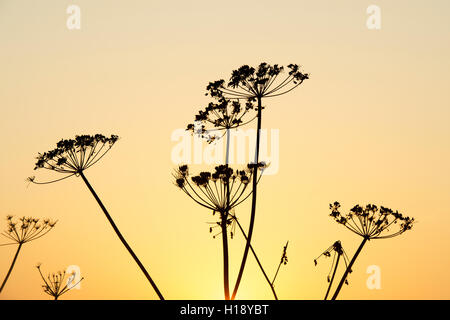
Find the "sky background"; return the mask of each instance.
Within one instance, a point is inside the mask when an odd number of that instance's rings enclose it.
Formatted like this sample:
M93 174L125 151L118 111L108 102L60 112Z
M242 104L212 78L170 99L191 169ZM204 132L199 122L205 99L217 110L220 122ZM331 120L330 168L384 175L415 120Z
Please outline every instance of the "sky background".
M118 134L121 138L108 155L85 173L121 230L167 299L223 299L221 238L212 239L207 222L215 221L211 213L195 204L172 184L172 131L185 127L208 101L204 94L208 81L229 77L232 70L244 64L256 66L261 62L299 65L311 76L301 87L285 96L265 101L263 128L280 130L280 166L278 174L261 179L253 244L270 276L275 272L284 243L289 239L288 264L282 267L275 286L280 299L322 299L327 287L326 278L331 261L321 260L316 268L312 260L339 238L350 256L362 240L329 217L328 203L338 200L346 211L357 204L375 203L396 209L418 220L412 230L394 239L369 241L357 260L347 286L339 293L342 299L450 299L450 219L448 202L450 191L450 98L448 93L450 70L450 26L448 22L449 0L299 1L182 1L44 0L38 1L0 0L0 147L0 215L47 217L59 220L55 228L44 238L25 244L0 299L49 299L40 288L41 280L34 264L41 261L44 272L63 270L69 265L78 265L85 279L80 290L73 290L61 299L157 299L156 295L118 239L81 179L75 177L47 186L27 185L25 177L49 178L48 174L33 171L36 153L51 150L59 139L81 134ZM250 255L237 299L272 299L271 291ZM236 277L244 245L241 235L231 241L231 284ZM68 30L66 8L73 3L81 8L81 30ZM366 7L374 4L381 8L381 30L368 30ZM366 268L376 264L381 270L381 290L368 290ZM6 274L16 246L0 247L0 279ZM248 202L235 211L243 225L248 226L250 207ZM0 229L6 229L6 220L0 219Z

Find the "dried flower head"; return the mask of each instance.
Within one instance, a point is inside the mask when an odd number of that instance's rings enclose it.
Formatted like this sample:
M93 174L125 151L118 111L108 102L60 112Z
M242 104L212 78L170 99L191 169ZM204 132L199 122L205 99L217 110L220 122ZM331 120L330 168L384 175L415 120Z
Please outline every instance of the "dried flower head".
M249 123L255 119L257 115L249 116L250 111L254 109L253 102L248 101L243 104L238 99L232 100L220 97L217 103L211 101L204 110L200 110L198 114L195 117L195 122L192 124L188 124L186 131L187 130L203 138L206 138L208 142L212 142L221 137L225 134L227 130L234 129ZM221 135L216 134L213 132L219 132L224 131Z
M276 64L272 66L266 63L261 63L256 69L247 65L242 66L238 69L233 71L228 84L223 80L212 82L207 86L208 94L213 97L218 98L224 97L231 98L252 100L256 98L269 97L273 97L285 94L299 86L304 80L308 79L309 75L300 71L300 67L294 63L287 66L288 72L283 79L277 79L284 71L284 67Z
M214 171L210 172L201 172L197 175L193 176L189 175L189 169L187 165L181 165L175 172L174 176L176 185L198 204L213 211L213 213L218 212L222 214L228 212L248 198L251 193L248 187L253 173L254 164L249 164L245 170L235 170L227 165L222 165L216 166ZM265 164L261 163L255 166L264 170Z
M331 277L334 270L339 262L337 258L338 256L342 257L345 263L345 268L347 268L349 263L349 260L347 255L342 246L341 242L339 240L335 242L334 243L334 244L325 250L322 254L317 257L317 258L313 260L316 267L318 263L318 259L323 256L325 257L329 257L333 256L332 264L331 265L330 270L327 276L327 282L331 282ZM348 284L348 282L346 279L346 284Z
M39 263L36 267L38 270L41 277L44 282L42 286L45 293L51 296L56 300L61 296L69 291L79 284L84 278L82 278L74 284L72 284L76 274L73 271L70 275L63 271L59 271L55 273L49 274L46 279L41 272L41 264Z
M281 258L280 264L286 265L288 262L287 252L287 248L289 243L289 240L283 248L283 250Z
M18 219L13 219L13 216L7 215L7 226L6 230L0 233L5 237L14 242L3 244L4 245L12 244L16 243L19 244L23 244L37 239L45 235L55 226L56 222L57 221L53 222L48 219L41 220L41 219L30 217L22 217Z
M35 170L43 168L44 169L55 171L67 175L63 178L52 181L46 183L56 182L77 174L89 168L98 162L112 147L118 139L118 136L114 135L107 137L100 134L94 135L80 135L75 137L75 139L63 139L57 143L56 148L42 154L38 153L37 161L35 165ZM32 183L43 184L35 181L35 177L31 177L27 180Z
M340 206L339 202L330 203L331 216L339 223L343 225L348 229L366 239L382 239L395 237L411 229L414 222L414 218L407 217L397 211L381 206L379 209L376 205L370 204L366 205L364 208L358 205L353 207L348 214L344 215L340 214Z

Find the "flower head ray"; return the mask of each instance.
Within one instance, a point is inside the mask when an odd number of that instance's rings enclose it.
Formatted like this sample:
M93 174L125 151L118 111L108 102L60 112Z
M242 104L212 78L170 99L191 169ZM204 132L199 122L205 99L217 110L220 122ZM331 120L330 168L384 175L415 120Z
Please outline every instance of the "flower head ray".
M36 218L24 216L18 219L14 219L13 216L7 216L7 229L0 234L5 237L9 240L14 242L7 244L14 244L12 243L23 244L35 240L42 237L48 233L55 225L57 221L53 222L48 219L41 220Z
M220 80L212 82L207 86L208 94L213 97L220 98L224 97L238 99L246 99L251 101L259 97L273 97L285 94L291 91L300 85L305 80L309 78L309 75L300 71L300 67L294 63L287 66L288 71L283 79L279 79L280 75L283 74L285 68L276 64L272 66L266 63L262 63L256 68L245 65L233 71L229 81L226 85L224 80Z
M234 129L249 123L256 119L256 115L248 117L250 111L254 109L253 103L251 101L247 101L244 106L240 103L238 99L231 100L224 97L219 97L217 103L211 102L208 105L204 110L200 110L198 114L195 117L195 122L188 125L186 130L190 131L194 134L207 139L210 143L226 134L226 130ZM212 134L210 132L219 132L224 131L222 135Z
M414 222L414 218L407 217L397 211L382 206L379 208L374 204L369 204L364 207L357 205L352 208L348 214L342 215L340 211L340 206L339 202L330 203L331 216L339 223L343 225L348 229L364 238L371 239L383 239L395 237L411 229Z
M197 175L193 176L189 175L189 169L187 165L181 165L174 174L175 184L197 203L202 206L216 212L223 214L228 212L248 198L252 191L248 188L253 172L254 164L249 164L245 170L234 170L227 165L222 165L216 166L214 171L210 172L201 172ZM256 166L262 170L266 167L262 162Z
M39 153L35 165L35 170L40 169L46 169L67 175L65 177L47 182L36 182L34 177L28 178L28 181L36 184L44 184L51 183L63 180L86 170L94 165L106 155L118 139L118 136L114 135L107 137L100 134L94 135L78 135L73 139L63 139L58 142L55 149L43 153Z

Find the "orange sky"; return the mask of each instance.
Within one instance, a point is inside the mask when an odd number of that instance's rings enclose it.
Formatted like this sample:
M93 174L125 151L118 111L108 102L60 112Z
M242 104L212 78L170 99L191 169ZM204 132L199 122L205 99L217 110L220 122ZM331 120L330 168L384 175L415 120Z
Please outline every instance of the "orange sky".
M51 149L59 139L85 133L117 134L121 137L109 155L86 173L121 230L168 299L222 299L221 241L210 236L206 222L214 221L210 212L197 206L172 184L171 133L186 126L205 103L204 88L209 81L228 77L231 71L243 64L257 65L262 61L281 64L298 63L311 75L308 81L288 95L265 102L263 128L280 130L280 172L261 180L253 244L270 276L274 274L284 244L289 239L288 264L281 269L276 286L280 299L323 299L329 262L323 260L314 268L313 259L339 238L349 254L355 251L361 240L329 217L328 204L338 199L346 210L356 204L374 203L397 209L419 221L411 231L397 238L370 242L356 262L349 286L342 289L341 299L450 299L449 211L446 201L450 191L449 104L450 48L449 1L421 1L234 1L220 2L202 1L75 1L81 7L81 30L66 29L66 9L73 1L40 1L0 0L0 107L2 111L0 119L0 215L28 215L58 219L58 225L47 236L25 245L0 299L48 299L40 287L40 278L33 265L42 261L44 271L54 271L78 264L85 278L80 289L68 293L64 299L156 299L156 295L117 238L81 179L75 177L49 186L26 185L26 176L49 177L32 170L36 154ZM251 256L237 297L241 299L271 299L271 293ZM366 8L373 3L381 7L382 30L366 29ZM231 241L231 280L235 279L244 244L241 236ZM366 289L366 267L378 264L382 272L381 290ZM0 278L3 279L16 248L0 247ZM244 225L248 224L250 206L248 202L235 211ZM7 222L0 220L2 230Z

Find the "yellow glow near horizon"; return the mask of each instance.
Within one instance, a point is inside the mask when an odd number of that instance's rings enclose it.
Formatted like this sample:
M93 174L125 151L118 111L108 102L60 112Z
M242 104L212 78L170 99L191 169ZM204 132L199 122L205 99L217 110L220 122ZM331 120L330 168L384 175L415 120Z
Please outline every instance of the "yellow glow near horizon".
M25 245L0 299L46 299L35 264L40 261L45 272L53 272L77 264L85 278L80 289L71 291L61 299L154 299L158 298L124 248L80 178L75 177L47 186L26 185L26 176L51 176L33 169L36 153L50 150L59 139L81 134L117 134L121 138L106 157L85 173L125 237L168 299L219 299L223 297L221 240L210 236L206 222L215 221L210 212L196 205L173 185L171 151L175 143L170 139L173 131L185 127L208 100L204 95L207 82L229 76L232 70L244 64L256 65L262 62L284 64L297 63L312 76L302 86L283 97L264 101L263 128L280 130L280 168L278 174L265 177L260 183L253 244L270 277L274 275L284 243L289 239L288 264L282 267L275 286L280 299L323 299L330 260L321 260L316 268L312 260L339 238L350 256L356 251L361 239L330 219L328 203L338 200L346 211L356 204L373 203L390 207L418 219L412 231L393 239L372 241L363 249L340 299L446 299L450 298L449 210L446 204L450 190L450 139L448 80L450 68L450 27L446 16L450 9L449 1L376 1L382 11L382 30L367 30L366 25L368 2L354 0L336 1L230 1L218 3L207 1L169 3L162 1L75 1L81 9L81 30L66 29L67 9L72 1L40 1L4 0L0 2L0 62L0 135L0 230L7 226L2 217L8 214L53 218L59 222L47 236ZM250 254L237 299L273 299L269 288ZM239 235L230 242L230 282L233 287L245 243ZM371 265L381 266L381 290L368 290L366 268ZM0 280L5 275L15 251L15 246L0 247ZM235 211L244 226L248 225L250 205L248 201Z

